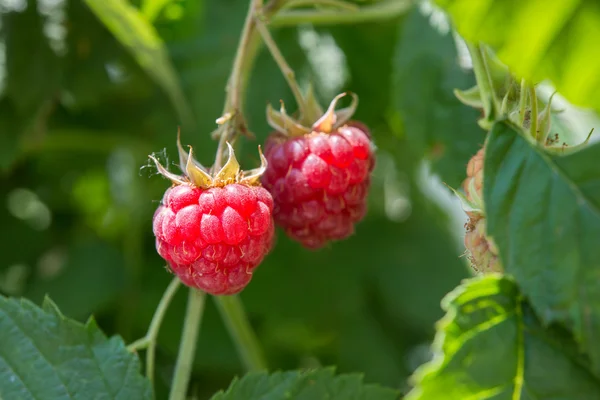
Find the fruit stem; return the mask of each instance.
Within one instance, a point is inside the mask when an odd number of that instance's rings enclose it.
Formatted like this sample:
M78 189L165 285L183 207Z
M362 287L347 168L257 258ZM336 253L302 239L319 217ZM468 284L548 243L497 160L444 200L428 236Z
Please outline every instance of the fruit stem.
M481 46L478 44L474 44L467 42L467 46L472 60L473 69L484 107L486 121L489 120L490 116L494 115L495 118L499 109L497 100L484 57Z
M529 87L529 91L531 107L530 122L530 133L531 137L537 141L538 137L537 121L538 117L537 102L537 97L535 87L532 83Z
M199 330L205 302L205 293L190 287L189 291L188 300L183 330L170 393L169 400L185 400L188 386L191 375Z
M180 285L180 280L176 277L174 277L166 289L156 309L146 334L144 337L136 341L128 346L128 350L133 352L143 349L147 349L146 354L146 375L153 387L155 352L158 336L161 325L167 310Z
M237 295L233 296L215 296L214 298L224 321L245 367L248 371L267 370L267 366L264 355L257 338L249 322L241 301Z
M325 10L292 10L280 12L272 18L269 25L273 27L294 26L301 24L326 25L363 23L397 18L410 10L415 3L415 0L387 0L378 2L372 5L360 7L356 11L335 9Z
M302 94L298 84L295 78L295 73L286 61L265 24L263 20L262 21L263 16L257 15L255 21L256 26L263 40L286 80L295 98L300 114L304 118L315 118L314 120L318 119L321 116L308 116L307 111L306 102Z
M256 41L257 33L255 29L255 21L254 17L256 10L262 6L262 0L251 0L242 30L231 72L228 81L226 89L226 98L223 112L223 116L228 115L224 128L221 132L214 168L216 171L220 170L225 151L227 150L226 142L234 140L230 136L234 136L240 127L239 121L242 114L242 103L243 93L246 87L248 72L252 66L256 56L256 51L251 51L257 47L252 45ZM245 129L245 125L240 128Z

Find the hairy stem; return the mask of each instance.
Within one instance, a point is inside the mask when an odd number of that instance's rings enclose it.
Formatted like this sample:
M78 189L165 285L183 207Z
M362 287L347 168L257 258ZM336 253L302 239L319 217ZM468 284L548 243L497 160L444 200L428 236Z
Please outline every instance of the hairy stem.
M169 397L169 400L185 400L188 386L191 374L199 330L205 302L205 293L194 289L190 287L189 291L187 307L182 335L173 380Z
M476 44L466 43L472 60L473 68L476 80L481 96L482 101L484 105L485 118L488 119L492 113L496 114L497 110L496 97L493 87L489 78L489 74L483 57L480 45Z
M238 45L234 61L226 89L226 98L223 111L223 115L228 115L228 121L226 121L221 134L214 167L216 171L221 168L226 147L225 143L238 132L235 131L239 128L238 123L242 110L243 93L246 87L247 70L251 68L256 55L256 51L252 52L252 44L255 40L257 33L255 29L255 10L262 6L262 0L251 0Z
M372 5L360 7L356 11L335 9L327 10L315 10L311 9L303 10L288 10L280 12L271 19L269 25L273 27L294 26L301 24L325 25L348 24L363 23L397 18L411 9L414 4L414 0L387 0L378 2Z
M535 87L532 83L529 87L529 91L531 107L530 120L530 134L533 139L538 140L538 108L536 91Z
M282 73L286 80L294 96L301 115L306 117L307 110L305 101L303 97L299 86L295 78L295 73L286 61L270 33L269 30L261 19L257 16L256 21L256 26L261 35L263 40Z
M341 0L290 0L285 3L282 8L287 9L302 7L311 6L327 6L342 10L351 11L357 11L361 8L358 5Z
M242 304L238 296L218 296L214 297L222 317L235 344L238 352L245 366L248 371L266 370L267 366L264 355L257 338L251 327Z
M522 78L521 83L520 89L519 106L519 118L520 126L523 126L525 120L525 116L527 103L527 87L526 80Z

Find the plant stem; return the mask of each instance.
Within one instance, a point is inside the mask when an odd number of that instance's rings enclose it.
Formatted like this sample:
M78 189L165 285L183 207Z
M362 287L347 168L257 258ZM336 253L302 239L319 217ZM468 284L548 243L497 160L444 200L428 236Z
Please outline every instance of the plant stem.
M180 285L180 280L176 277L174 277L166 289L156 309L150 324L147 334L142 338L135 341L128 346L128 351L137 351L149 347L150 340L157 337L162 321L170 303Z
M180 285L180 278L174 277L166 289L160 302L156 310L150 325L147 336L150 340L146 355L146 375L153 384L155 356L155 351L160 327L167 309L172 299L176 293Z
M492 93L492 104L497 118L500 115L501 103L498 97L495 89L491 71L490 71L488 58L489 58L486 48L480 46L479 51L481 55L485 73L485 77L487 78L488 83L492 90L491 95Z
M282 9L288 9L300 7L311 6L317 6L319 5L332 7L336 8L340 10L353 11L357 11L361 8L357 5L341 0L290 0L283 5Z
M294 96L301 115L306 116L307 109L306 108L306 104L301 92L298 84L295 78L295 73L286 61L270 33L269 30L261 19L257 17L255 22L256 26L272 56L276 62L285 78Z
M525 118L526 106L527 106L526 101L527 103L527 89L526 80L522 78L521 83L520 91L519 104L519 116L520 126L522 126L524 122Z
M248 371L267 370L267 365L263 353L257 338L252 329L246 315L242 304L238 296L216 296L214 297L222 317L235 344L238 352L245 366Z
M226 92L226 98L223 111L223 115L229 114L230 116L221 134L215 162L215 170L220 169L226 148L225 144L232 132L239 128L235 122L242 112L242 103L243 93L246 86L246 78L248 74L244 70L251 68L255 58L256 52L249 51L256 35L254 18L255 10L262 6L262 0L251 0L238 45L234 61L227 85Z
M497 104L495 104L495 93L490 81L488 72L482 55L481 48L478 44L466 43L471 56L474 73L484 106L485 118L488 119L492 113L496 114L497 109Z
M529 91L531 107L530 120L530 136L537 141L538 137L537 120L538 116L537 103L537 97L535 87L532 83L529 87Z
M205 293L191 288L189 290L187 307L182 335L173 380L169 397L169 400L185 400L192 369L193 362L196 349L197 339L205 302Z
M280 12L271 19L269 25L273 27L294 26L301 24L326 25L363 23L397 18L411 9L415 2L412 0L386 0L372 5L361 7L355 11L329 10L292 10Z
M321 10L291 10L284 12L277 12L282 8L288 5L286 1L280 0L270 0L267 5L263 8L263 0L250 0L248 12L246 16L226 90L226 98L221 119L218 124L223 124L214 135L220 138L214 165L214 170L220 170L226 150L226 142L233 142L239 131L243 133L248 133L243 116L243 95L246 89L249 72L254 64L260 43L257 28L257 22L264 26L265 22L258 20L259 15L268 25L277 26L283 26L296 25L304 23L323 24L333 24L367 22L397 17L407 11L413 4L414 0L391 0L383 1L371 6L357 7L355 11L353 5L340 0L314 0L311 4L325 4L345 9ZM293 74L278 50L272 51L277 48L265 26L263 32L267 31L266 42L277 61L297 100L300 94ZM305 3L309 4L307 0L298 0L297 4L292 2L291 6L297 6ZM299 102L298 108L304 107L303 102Z

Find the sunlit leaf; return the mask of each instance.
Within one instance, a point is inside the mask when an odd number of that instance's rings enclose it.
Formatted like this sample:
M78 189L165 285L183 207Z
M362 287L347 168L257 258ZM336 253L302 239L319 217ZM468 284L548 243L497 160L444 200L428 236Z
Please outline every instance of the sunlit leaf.
M552 81L560 93L577 105L590 106L600 111L600 76L597 72L600 68L600 55L594 51L600 38L600 3L594 0L489 0L485 1L465 0L436 0L438 4L445 8L450 14L458 31L468 40L486 42L497 50L499 57L519 76L538 81L547 78Z
M439 323L434 348L434 360L418 369L413 379L416 386L404 399L409 400L428 400L433 399L456 400L476 399L480 400L551 399L595 400L600 392L600 384L586 368L585 361L579 357L570 338L561 331L543 328L513 281L497 276L488 276L467 281L444 298L443 307L448 313Z

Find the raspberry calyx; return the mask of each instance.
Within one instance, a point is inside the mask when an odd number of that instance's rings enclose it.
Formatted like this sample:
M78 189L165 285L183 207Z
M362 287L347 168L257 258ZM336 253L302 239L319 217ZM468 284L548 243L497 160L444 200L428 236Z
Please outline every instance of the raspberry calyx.
M167 262L169 268L185 285L202 290L213 295L230 295L240 292L250 282L253 272L273 246L274 230L272 196L259 184L260 177L267 167L267 162L259 148L261 167L248 171L241 171L232 147L227 143L229 153L227 162L221 169L217 164L208 170L193 158L193 151L190 146L189 154L184 151L178 138L177 145L180 158L180 167L184 174L176 175L166 170L155 157L150 156L156 165L158 172L174 184L166 192L153 217L153 231L156 238L157 253Z

